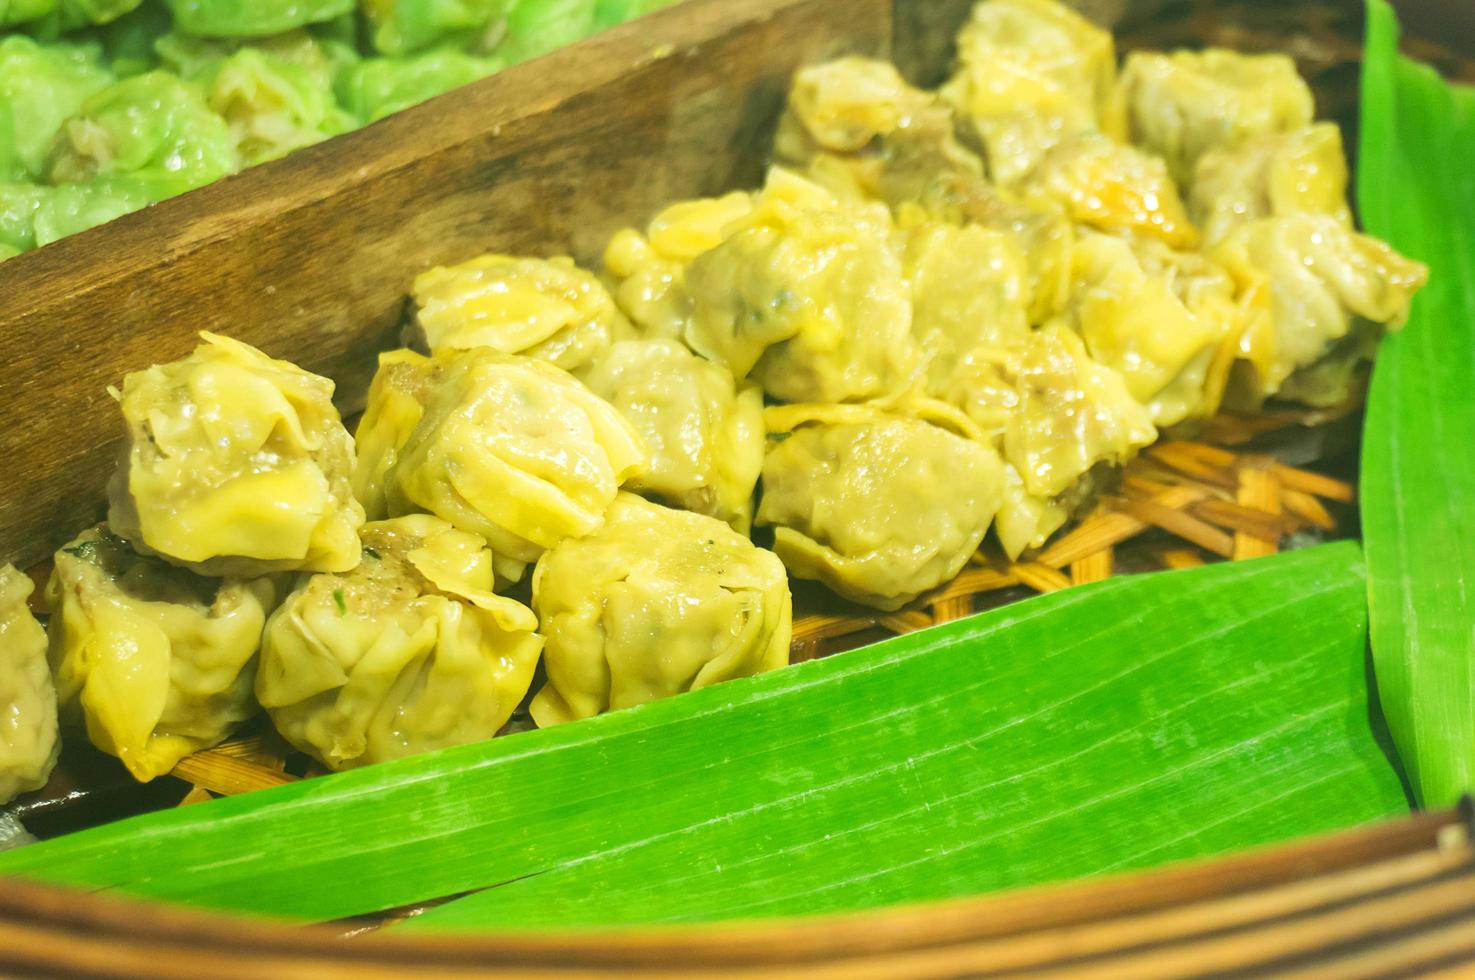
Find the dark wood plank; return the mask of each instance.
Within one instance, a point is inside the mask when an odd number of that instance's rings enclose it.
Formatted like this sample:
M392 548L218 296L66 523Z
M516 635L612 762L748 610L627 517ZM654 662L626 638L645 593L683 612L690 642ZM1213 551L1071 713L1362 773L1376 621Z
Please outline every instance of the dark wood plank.
M351 410L362 397L376 351L394 341L411 277L426 267L492 249L596 259L610 233L673 200L757 182L790 72L800 64L844 53L884 54L890 46L891 0L696 0L513 69L356 132L0 264L0 330L8 353L0 393L9 423L0 428L0 558L28 565L99 516L121 424L106 390L128 371L186 354L200 328L225 332L339 381L341 403Z

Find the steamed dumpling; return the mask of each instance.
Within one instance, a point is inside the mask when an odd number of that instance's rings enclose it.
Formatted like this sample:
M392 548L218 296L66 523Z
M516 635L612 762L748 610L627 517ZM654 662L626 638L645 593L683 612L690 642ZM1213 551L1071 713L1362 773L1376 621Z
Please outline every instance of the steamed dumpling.
M540 259L488 254L452 267L438 267L416 277L412 292L418 307L416 322L431 353L486 347L504 353L539 358L571 372L581 369L602 355L616 338L628 336L632 329L601 282L568 258Z
M584 535L596 527L621 485L645 473L649 458L640 436L617 410L567 373L544 361L479 348L427 358L404 349L383 355L357 435L360 457L353 484L371 519L421 512L433 513L462 530L482 536L497 553L499 575L514 580L547 549L566 537Z
M423 513L369 524L362 529L364 559L357 568L343 574L318 574L303 579L267 623L255 692L279 731L291 743L336 771L491 738L507 721L528 690L543 642L532 611L517 601L494 594L493 557L482 539Z
M704 198L679 202L664 209L649 224L644 235L630 227L613 235L604 252L604 267L617 303L642 337L682 339L691 316L691 300L685 285L686 270L699 255L721 243L724 228L752 212L752 195L739 191L718 198Z
M332 402L333 383L237 341L203 332L204 343L184 359L127 375L119 397L128 435L120 464L109 486L109 525L141 550L204 574L252 577L272 572L346 570L359 561L357 530L364 520L363 509L351 494L350 477L354 467L353 443Z
M840 402L876 397L905 384L916 361L910 337L911 303L900 263L888 240L893 230L889 214L881 205L842 205L820 187L776 170L757 208L717 246L698 257L685 275L694 310L685 338L695 351L728 367L738 379L751 377L772 397L790 402Z
M0 704L6 707L0 714L0 805L19 794L43 787L56 761L59 749L56 696L46 658L47 636L27 606L27 599L35 587L28 576L7 564L0 567Z
M1166 160L1170 172L1182 185L1189 183L1199 158L1211 150L1232 147L1249 138L1295 130L1310 125L1314 112L1314 98L1291 58L1282 54L1247 54L1212 47L1202 51L1181 50L1170 53L1132 52L1124 63L1118 96L1126 134L1134 144Z
M1332 405L1346 399L1353 385L1358 365L1370 358L1383 325L1399 325L1406 319L1413 296L1427 280L1427 266L1404 257L1382 242L1357 232L1337 216L1302 213L1263 219L1237 227L1213 254L1233 274L1243 292L1263 310L1245 333L1231 386L1236 405L1254 408L1273 394L1315 405Z
M584 378L590 389L616 407L640 433L651 456L648 471L628 484L630 488L656 497L669 505L715 517L745 534L751 524L752 500L763 458L765 442L761 392L753 385L736 383L727 369L696 356L674 339L619 342Z
M788 663L792 612L787 577L779 560L721 522L702 515L666 508L623 493L610 509L606 522L588 537L567 540L542 556L534 576L534 607L548 639L544 658L549 680L532 701L534 721L545 727L775 669Z
M819 580L846 598L883 609L894 609L955 576L980 544L1001 502L1003 472L998 454L987 445L915 418L895 416L864 406L797 406L771 412L770 427L776 437L765 459L757 524L774 526L774 550L795 577Z
M958 70L941 91L983 147L991 179L1009 186L1031 170L1051 147L1078 134L1098 129L1117 72L1113 36L1056 0L985 0L977 5L958 39Z
M1297 130L1260 135L1228 147L1209 151L1197 160L1189 203L1194 221L1200 225L1208 242L1221 241L1238 226L1264 218L1299 213L1327 214L1349 225L1352 221L1347 204L1348 169L1340 129L1335 123L1318 123Z
M89 738L101 750L118 757L138 780L147 781L170 771L182 757L217 744L256 710L250 695L262 629L277 592L269 579L207 578L136 553L104 526L88 530L58 552L46 595L51 611L50 656L63 716L84 721Z

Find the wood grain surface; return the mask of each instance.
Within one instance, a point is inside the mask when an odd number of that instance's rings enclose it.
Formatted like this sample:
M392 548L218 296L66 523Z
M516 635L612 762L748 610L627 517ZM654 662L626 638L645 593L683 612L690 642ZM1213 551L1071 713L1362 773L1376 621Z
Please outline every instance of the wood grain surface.
M491 250L597 259L609 235L624 223L641 222L671 200L758 182L790 72L800 64L844 53L885 54L891 43L891 0L696 0L515 68L363 129L0 264L0 330L7 356L0 387L7 422L0 430L0 558L23 566L40 559L102 513L104 489L122 426L107 389L129 371L187 354L201 328L224 332L336 379L345 409L358 407L378 350L394 344L410 280L419 270Z
M137 904L16 881L0 889L0 971L2 975L124 977L406 977L410 976L521 977L626 976L734 977L1051 976L1153 978L1228 974L1345 977L1445 972L1466 976L1475 966L1475 859L1468 806L1462 813L1431 814L1210 863L1196 863L1148 874L849 916L702 927L524 935L455 936L368 934L343 942L342 931L324 927L288 927L155 906L142 915Z

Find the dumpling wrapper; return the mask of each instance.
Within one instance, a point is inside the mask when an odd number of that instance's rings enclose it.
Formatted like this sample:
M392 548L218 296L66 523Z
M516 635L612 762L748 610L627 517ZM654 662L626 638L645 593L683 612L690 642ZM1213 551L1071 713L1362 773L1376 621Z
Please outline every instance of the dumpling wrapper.
M353 485L372 520L426 511L486 540L497 555L499 576L514 581L547 549L567 537L585 535L595 528L620 487L646 472L650 460L640 435L618 411L569 374L544 361L478 348L426 358L407 349L383 354L357 435L360 457Z
M354 462L353 442L332 402L334 383L233 339L202 332L205 343L184 359L128 375L118 396L128 433L120 463L109 485L109 526L143 553L154 554L203 574L248 577L283 571L347 570L359 561L358 529L365 515L349 486Z
M679 202L664 209L649 224L644 235L629 227L614 234L604 252L604 272L610 280L616 302L633 324L639 337L649 338L682 339L691 317L691 300L685 284L686 271L696 257L721 243L724 228L752 212L752 196L744 192L735 192L719 198L703 198Z
M1340 129L1335 123L1317 123L1300 129L1252 137L1232 146L1208 151L1196 163L1189 202L1192 219L1201 226L1207 243L1222 241L1237 227L1263 218L1300 213L1326 214L1350 226L1351 217L1347 202L1348 168Z
M9 564L0 566L0 703L5 709L0 711L0 805L20 794L44 787L59 754L57 698L48 666L46 633L29 610L26 600L35 588L30 578Z
M711 517L667 508L624 493L613 504L603 525L587 537L565 541L540 558L533 580L533 604L548 639L544 657L549 681L533 699L530 711L541 728L779 668L788 663L793 607L784 567L777 557Z
M271 579L210 579L133 552L124 541L102 527L88 530L58 552L46 595L52 612L49 653L63 719L81 719L94 746L119 758L139 782L168 773L183 757L221 742L241 722L256 712L251 693L262 629L277 594Z
M746 534L751 524L754 492L762 465L765 443L762 396L757 386L736 383L727 369L694 355L674 339L618 342L588 373L584 380L592 391L614 405L640 433L650 454L650 469L627 485L632 489L652 495L671 506L715 517Z
M366 524L362 531L365 558L357 568L342 574L318 574L302 580L267 623L255 692L279 731L292 744L336 771L490 738L504 726L528 690L543 643L533 612L519 602L494 593L493 556L483 540L430 515L419 514Z
M693 350L728 367L737 379L753 378L768 395L780 400L800 402L840 402L873 398L905 385L916 362L910 335L911 302L901 265L888 240L893 230L889 212L881 205L843 204L819 186L775 168L752 213L729 228L723 243L697 257L685 276L694 311L684 337Z
M416 277L412 291L417 306L416 323L431 354L484 347L506 354L519 354L544 360L573 373L597 360L615 339L631 336L633 329L600 281L567 258L540 259L488 254L454 266L434 268Z
M954 577L978 547L1000 505L1004 472L997 452L988 445L915 418L895 416L864 406L796 406L769 412L773 441L765 460L757 524L774 527L774 550L795 577L818 580L847 599L891 611Z
M1336 405L1350 396L1358 365L1370 359L1381 331L1375 325L1399 326L1405 321L1414 295L1427 282L1428 267L1401 255L1381 241L1357 232L1337 216L1300 213L1262 219L1236 228L1211 254L1234 276L1248 302L1259 310L1243 337L1227 397L1238 408L1257 409L1266 398L1277 395L1317 406Z
M1056 0L985 0L975 6L970 20L958 37L958 70L940 91L984 148L990 178L1007 187L1032 170L1050 148L1066 139L1099 129L1117 71L1113 36Z
M1311 124L1314 113L1313 95L1289 56L1281 54L1247 54L1220 48L1210 48L1200 51L1132 52L1125 60L1112 112L1119 135L1166 161L1170 173L1184 187L1191 181L1198 159L1211 150L1230 147L1253 137L1296 130Z

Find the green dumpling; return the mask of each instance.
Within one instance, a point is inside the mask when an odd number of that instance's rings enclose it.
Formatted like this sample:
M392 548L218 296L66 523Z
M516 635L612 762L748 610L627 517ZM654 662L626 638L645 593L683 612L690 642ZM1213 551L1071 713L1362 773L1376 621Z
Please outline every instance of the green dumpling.
M242 165L249 166L276 158L353 128L354 119L336 104L329 81L262 49L246 47L218 63L204 78L208 104L226 120Z
M234 142L224 119L209 108L198 88L160 70L117 82L92 97L63 126L52 155L49 174L54 183L83 183L95 178L127 175L150 187L155 199L173 196L211 182L239 168Z
M386 55L403 56L444 44L470 51L489 52L502 40L506 27L506 16L517 0L360 0L361 11L372 29L372 42L375 49Z
M0 0L0 26L10 26L33 21L53 13L61 6L60 0Z
M176 27L182 33L207 37L260 37L277 34L307 25L331 20L353 10L355 0L165 0L173 14Z
M475 56L452 48L445 48L403 58L368 58L347 71L338 83L337 92L341 104L365 125L497 72L505 64L500 58Z
M497 52L510 64L530 59L573 43L589 35L595 30L596 0L516 0L509 14L506 37Z
M43 177L53 141L65 121L79 111L85 101L108 86L113 78L100 62L95 47L66 44L41 45L27 36L13 35L0 39L0 180L35 180Z
M142 0L58 0L47 13L27 25L27 30L38 37L53 39L64 33L93 25L103 25L115 21L139 7Z

